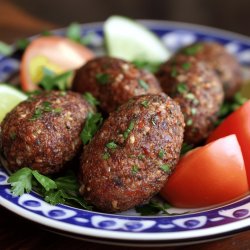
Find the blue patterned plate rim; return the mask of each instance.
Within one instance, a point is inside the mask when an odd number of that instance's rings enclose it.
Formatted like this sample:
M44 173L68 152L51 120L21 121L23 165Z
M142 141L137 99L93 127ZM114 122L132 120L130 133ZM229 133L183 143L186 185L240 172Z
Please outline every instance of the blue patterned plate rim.
M66 233L107 239L143 241L145 242L150 241L157 242L161 241L188 240L196 239L224 234L229 234L236 231L246 229L250 227L250 197L249 195L232 203L202 211L195 212L176 216L134 216L113 214L106 214L78 209L62 205L52 206L43 201L38 195L33 192L24 195L20 197L13 197L10 193L9 186L6 182L8 175L5 169L0 166L0 205L21 216L35 222L51 228L64 231ZM198 40L214 40L224 44L228 50L236 56L243 65L250 65L250 39L246 36L231 32L205 26L174 22L162 21L140 20L141 23L154 31L173 52L181 46L187 45ZM0 56L0 81L4 81L6 77L18 70L19 63L16 58L8 58ZM82 33L94 32L96 36L91 47L95 50L102 48L102 27L103 23L92 23L82 25ZM57 34L63 35L66 29L59 29L54 31Z

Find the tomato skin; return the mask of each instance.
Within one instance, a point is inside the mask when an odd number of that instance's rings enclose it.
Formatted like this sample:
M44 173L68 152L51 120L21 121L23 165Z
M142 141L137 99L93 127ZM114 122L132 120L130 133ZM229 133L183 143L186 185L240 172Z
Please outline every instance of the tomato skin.
M247 193L249 189L246 174L243 158L239 144L235 135L230 135L198 148L191 151L181 158L174 172L164 186L160 193L163 198L176 207L189 208L196 208L214 205L230 201Z
M33 91L40 88L36 84L32 82L29 66L30 68L31 59L37 56L43 56L56 65L62 68L63 71L74 70L80 67L88 61L94 57L93 52L87 48L69 39L64 37L54 36L46 36L42 37L39 37L32 41L27 48L24 53L21 61L20 70L21 86L24 91Z
M240 144L244 160L248 179L248 180L250 184L250 152L249 154L250 146L250 100L249 100L238 109L231 114L212 132L207 141L208 142L210 142L231 134L236 134L239 144Z

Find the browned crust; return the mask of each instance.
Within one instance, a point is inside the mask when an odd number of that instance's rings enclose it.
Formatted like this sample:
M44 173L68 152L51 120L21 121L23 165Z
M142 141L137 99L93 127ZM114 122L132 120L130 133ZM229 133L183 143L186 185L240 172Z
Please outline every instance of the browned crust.
M50 91L34 96L21 103L8 114L1 124L1 147L8 164L9 170L16 170L22 167L28 167L37 170L41 173L46 174L59 172L67 163L71 161L80 150L82 143L80 137L80 133L83 127L86 118L89 111L93 110L91 106L77 93L70 92ZM50 103L50 107L51 111L43 111L41 115L35 119L35 112L40 109L44 109L45 103Z
M171 60L162 65L156 75L164 91L172 97L178 102L184 115L186 126L185 130L184 141L191 144L196 144L207 138L207 137L214 127L214 124L217 118L217 115L223 101L224 95L221 83L208 64L198 59L194 56L189 56L180 52L174 56Z
M86 199L92 203L101 210L107 212L113 212L126 210L147 201L161 189L178 160L183 139L184 124L183 117L179 106L170 98L163 94L157 95L147 95L135 97L125 104L121 105L118 111L111 113L109 118L105 121L102 127L91 142L84 150L82 157L80 174L81 178L81 186L80 191ZM124 137L124 133L128 128L132 121L134 121L134 126L126 139ZM110 142L115 142L118 147L112 150L106 146ZM161 168L164 164L169 166L169 171L165 172ZM160 150L164 150L164 156L160 158L159 154ZM104 159L107 154L110 156Z
M243 82L241 67L239 63L235 57L227 51L225 47L218 43L214 42L201 42L190 46L201 46L201 48L195 56L199 60L208 63L218 77L221 82L222 83L226 99L232 98L235 93L241 89Z
M107 112L113 111L120 105L124 103L133 97L150 93L153 94L159 93L162 91L160 86L156 78L152 74L138 69L132 64L123 60L115 58L107 57L100 57L92 60L87 63L81 68L77 71L73 83L73 90L82 93L86 92L90 92L100 101L100 105L103 110ZM102 83L97 78L98 75L106 75L108 79ZM142 80L148 84L148 88L144 88L140 85L139 80Z

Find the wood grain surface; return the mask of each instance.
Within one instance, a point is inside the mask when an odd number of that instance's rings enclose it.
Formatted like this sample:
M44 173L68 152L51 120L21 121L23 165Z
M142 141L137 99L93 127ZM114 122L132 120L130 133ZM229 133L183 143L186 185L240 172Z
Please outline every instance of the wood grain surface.
M137 248L128 247L113 246L72 239L49 232L43 229L37 224L35 224L13 214L0 206L0 250L14 250L19 249L23 250L36 249L36 250L43 249L58 249L62 250L67 249L78 250L82 249L87 250L89 249L94 250L106 249L115 250L121 250L126 249L131 250ZM56 27L55 25L30 15L13 4L6 0L0 0L0 40L8 42L12 42L21 37L24 37L35 34L48 29ZM250 232L249 230L225 239L201 244L178 247L169 247L166 249L170 249L205 250L211 249L216 250L250 250ZM151 250L156 248L147 248Z

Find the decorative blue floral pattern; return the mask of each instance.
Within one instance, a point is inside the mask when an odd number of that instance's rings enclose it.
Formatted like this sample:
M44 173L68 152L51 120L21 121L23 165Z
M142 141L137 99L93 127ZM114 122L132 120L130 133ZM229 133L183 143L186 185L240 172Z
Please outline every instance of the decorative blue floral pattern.
M2 57L2 60L0 54L0 82L3 82L7 80L10 75L18 71L19 69L19 61L17 59L13 58Z
M41 216L40 219L46 218L52 221L59 221L64 223L65 227L63 230L73 233L75 233L66 228L68 224L77 228L88 229L96 229L104 231L120 232L124 233L128 232L153 234L156 235L163 232L173 233L178 232L190 232L189 239L196 236L196 232L203 229L219 228L219 227L227 224L230 232L230 226L236 222L248 220L248 226L250 223L250 195L238 201L218 208L214 208L209 210L175 216L157 216L151 217L133 216L113 214L105 214L83 210L62 205L53 206L43 201L36 193L32 192L19 197L13 197L10 193L10 187L7 182L8 175L5 169L0 167L0 202L4 201L14 205L21 215L24 211ZM210 40L217 41L225 45L229 52L234 54L238 58L240 62L246 65L250 65L250 39L226 32L196 26L184 25L163 22L145 22L145 24L153 30L162 40L165 45L173 52L182 46L190 44L196 41L205 40ZM101 55L103 52L102 42L103 42L101 26L99 23L95 25L87 25L83 26L83 33L94 33L91 47ZM13 58L0 57L0 81L5 81L12 73L17 71L19 66L18 60ZM63 34L65 30L57 30L57 34ZM145 240L145 236L142 235L141 240ZM199 235L205 237L206 233ZM161 240L166 240L163 235ZM84 230L81 234L85 235ZM111 239L114 237L110 234Z
M9 201L24 209L54 220L63 221L66 223L88 227L112 231L137 232L147 232L151 233L164 232L197 230L203 228L214 227L235 221L241 220L246 218L250 218L250 197L246 197L236 203L224 206L225 207L212 209L204 212L197 212L193 214L188 214L176 216L170 216L166 217L162 216L156 217L127 216L104 214L68 207L63 205L53 206L44 201L35 193L25 194L20 197L13 197L10 193L9 186L7 183L8 176L4 169L0 169L0 196Z

